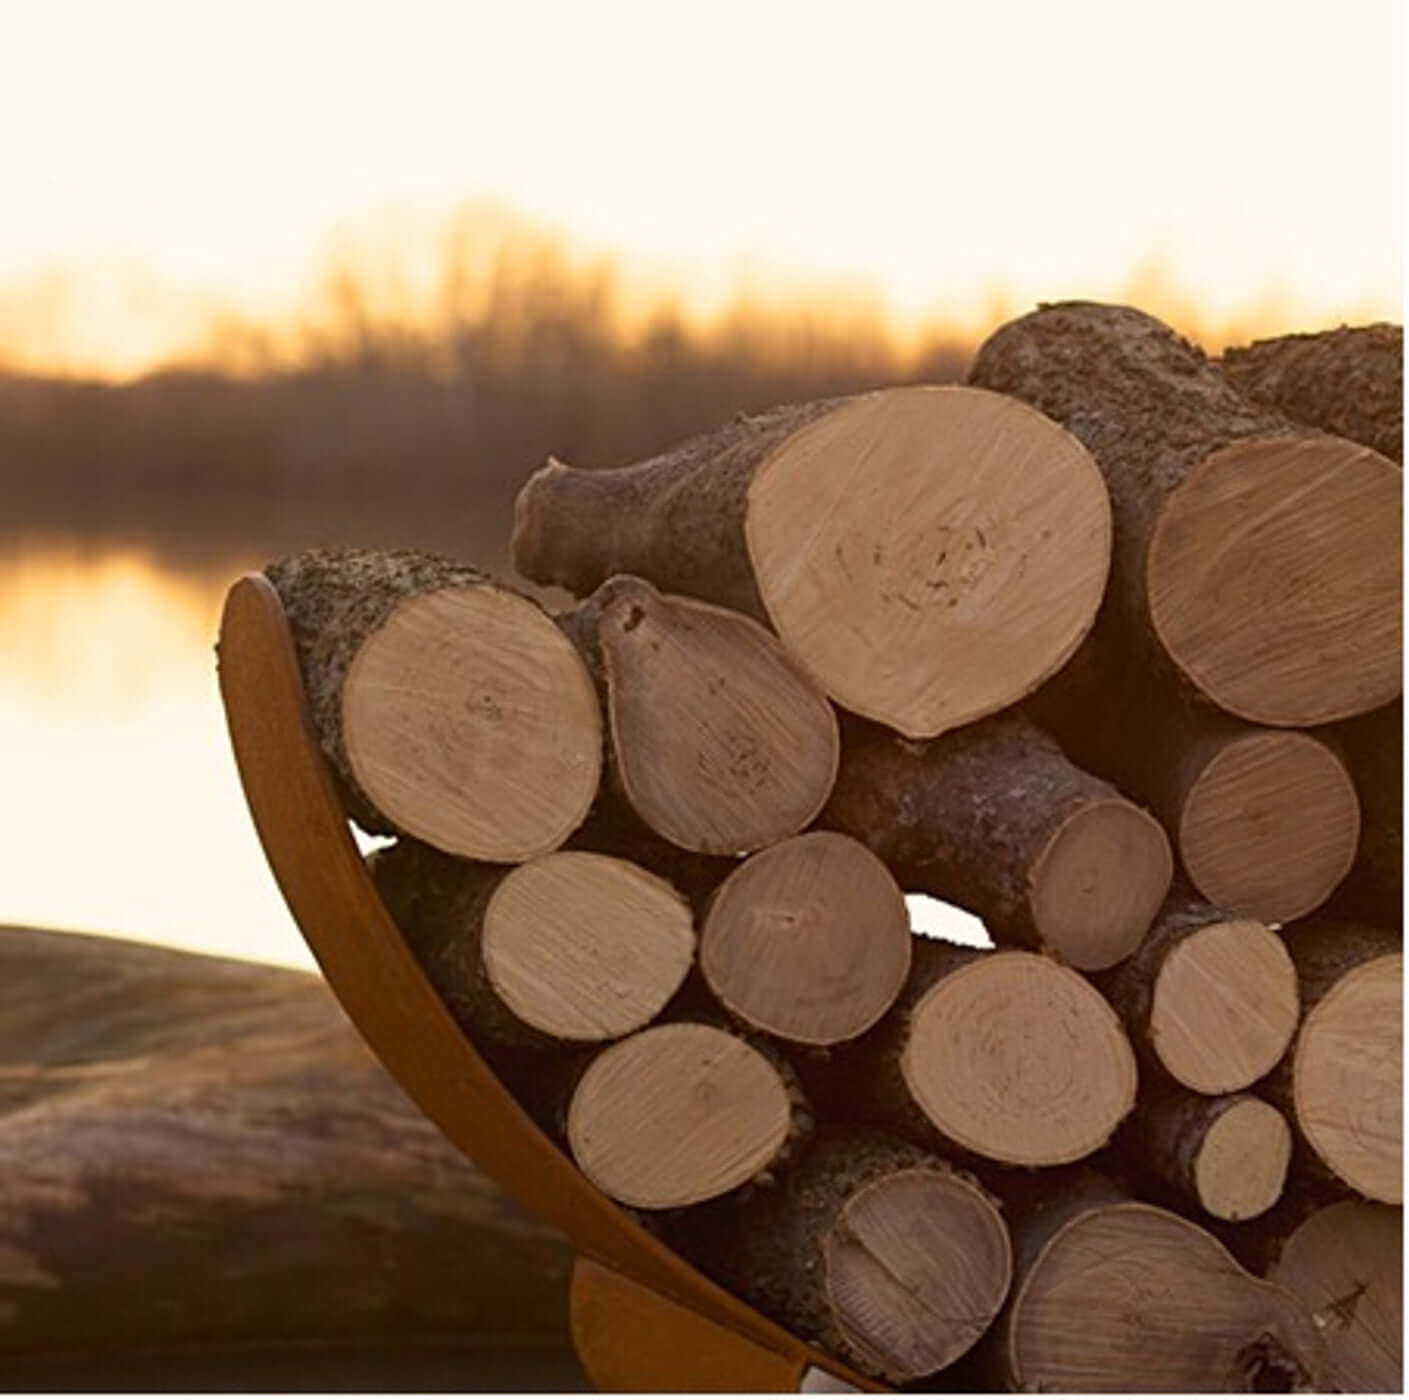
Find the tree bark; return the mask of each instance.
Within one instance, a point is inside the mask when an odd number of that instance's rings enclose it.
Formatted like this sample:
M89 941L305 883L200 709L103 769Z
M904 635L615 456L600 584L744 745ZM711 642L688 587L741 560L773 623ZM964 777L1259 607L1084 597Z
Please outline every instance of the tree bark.
M1233 917L1179 889L1167 904L1136 954L1098 983L1125 1025L1149 1073L1166 1075L1199 1094L1224 1094L1247 1088L1272 1070L1291 1044L1298 1022L1297 974L1285 946L1274 932L1254 920Z
M556 849L582 821L596 797L602 754L601 714L585 666L541 607L471 567L417 553L313 550L271 563L265 572L281 596L294 639L315 730L352 819L369 832L408 834L457 856L500 862L520 861Z
M1024 399L1065 426L1093 452L1109 486L1117 529L1111 583L1097 631L1108 631L1127 666L1179 673L1220 706L1254 723L1307 726L1359 714L1394 699L1400 688L1400 535L1402 476L1384 457L1342 439L1316 434L1246 399L1203 353L1154 319L1129 308L1075 302L1047 306L1000 329L978 352L970 382Z
M1386 323L1375 324L1273 338L1224 351L1221 362L1224 371L1243 394L1301 424L1361 443L1395 462L1403 462L1403 327Z
M1112 966L1137 947L1168 892L1173 866L1168 841L1158 823L1108 784L1072 765L1055 743L1021 716L1004 714L919 745L874 728L857 726L848 734L836 787L822 818L823 824L866 843L894 869L903 885L959 905L980 915L996 940L1053 951L1074 967L1092 971Z
M774 410L699 437L644 463L609 471L578 471L553 460L526 484L516 503L514 554L519 571L540 583L559 583L582 595L615 573L638 574L668 593L688 594L767 620L799 662L839 705L914 737L928 737L1002 709L1031 691L1071 655L1095 618L1109 562L1110 516L1098 469L1071 436L1015 400L975 389L902 388Z

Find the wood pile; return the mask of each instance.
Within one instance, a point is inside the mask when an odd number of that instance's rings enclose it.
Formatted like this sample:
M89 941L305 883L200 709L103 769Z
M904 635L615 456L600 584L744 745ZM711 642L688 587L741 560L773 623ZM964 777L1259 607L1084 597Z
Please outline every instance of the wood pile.
M966 386L893 389L747 416L643 463L599 471L550 462L520 492L513 541L518 570L581 600L559 615L467 566L406 554L310 552L269 566L293 627L319 739L357 825L398 839L369 859L384 900L463 1030L588 1178L703 1269L774 1318L879 1381L987 1389L1164 1390L1383 1388L1398 1374L1401 1169L1400 728L1401 516L1399 338L1387 328L1290 338L1215 359L1128 307L1049 305L1000 329L979 351ZM997 947L967 949L910 934L905 894L934 896L980 915Z

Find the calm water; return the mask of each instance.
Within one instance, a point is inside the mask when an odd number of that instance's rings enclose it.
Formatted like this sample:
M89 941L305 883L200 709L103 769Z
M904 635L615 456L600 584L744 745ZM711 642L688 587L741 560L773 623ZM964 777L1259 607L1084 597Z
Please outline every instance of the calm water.
M50 548L0 556L0 767L5 793L0 808L0 922L114 934L208 952L299 966L313 964L266 865L245 806L224 725L213 652L226 576L203 579L162 570L138 553L84 554ZM964 942L986 941L978 922L932 901L911 898L915 926Z

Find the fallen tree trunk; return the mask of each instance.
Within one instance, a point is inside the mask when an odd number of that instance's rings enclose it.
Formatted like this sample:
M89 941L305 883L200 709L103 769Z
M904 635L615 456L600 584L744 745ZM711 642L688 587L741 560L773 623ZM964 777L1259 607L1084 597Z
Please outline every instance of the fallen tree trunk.
M833 1120L871 1122L951 1155L1023 1166L1050 1166L1079 1160L1103 1146L1135 1103L1136 1067L1130 1045L1112 1008L1083 977L1049 958L1026 952L983 952L917 937L910 978L895 1008L874 1030L852 1044L835 1048L829 1062L801 1066L821 1111Z
M1138 1170L1172 1192L1182 1209L1193 1209L1223 1221L1235 1222L1259 1217L1273 1207L1282 1194L1291 1157L1292 1135L1285 1119L1275 1107L1252 1094L1240 1093L1211 1097L1193 1094L1176 1087L1158 1083L1143 1088L1140 1102L1117 1140L1123 1155L1133 1161Z
M1148 1065L1198 1094L1228 1094L1248 1087L1274 1069L1287 1050L1297 1029L1299 1006L1296 968L1278 935L1256 920L1233 917L1181 891L1167 904L1137 953L1099 983Z
M1403 461L1403 327L1385 323L1267 339L1224 351L1220 362L1226 374L1247 398L1269 406L1293 421L1367 445L1392 461Z
M672 1243L708 1273L794 1332L869 1374L898 1383L916 1381L951 1364L982 1336L1007 1295L1012 1265L1009 1238L996 1202L969 1176L906 1142L852 1129L832 1129L823 1135L776 1189L757 1192L732 1211L708 1210L683 1217L669 1233Z
M1109 785L1072 765L1053 741L1021 717L1005 714L919 745L874 728L849 733L835 790L821 822L868 844L891 866L906 889L923 891L979 914L996 940L1052 950L1072 966L1086 970L1107 969L1138 947L1168 891L1173 867L1168 841L1159 823Z
M1402 1198L1402 1155L1403 962L1400 936L1383 930L1326 919L1309 920L1288 930L1287 945L1296 967L1304 1018L1292 1057L1267 1086L1296 1125L1317 1166L1372 1200L1398 1205Z
M658 1016L685 978L694 962L695 936L689 904L669 884L628 861L586 851L557 851L510 869L456 860L408 838L369 856L369 868L384 902L442 999L474 1040L533 1050L614 1039L640 1029Z
M45 1374L97 1377L120 1388L167 1356L177 1377L198 1371L207 1389L252 1372L268 1356L273 1377L317 1376L340 1355L357 1361L363 1376L395 1383L398 1356L416 1376L416 1358L439 1349L439 1375L502 1375L506 1384L535 1383L527 1352L561 1370L572 1365L564 1308L571 1253L565 1239L524 1215L447 1142L388 1078L316 976L103 938L5 928L0 933L0 1348L5 1374L46 1388ZM499 1369L518 1356L521 1376Z
M1330 1356L1329 1382L1342 1392L1397 1393L1403 1386L1403 1222L1401 1210L1349 1199L1312 1211L1282 1243L1267 1278L1297 1296L1323 1334Z
M832 832L811 832L777 844L749 858L722 884L711 899L701 933L699 967L716 1000L751 1029L797 1043L822 1047L855 1038L876 1023L895 1001L910 969L912 939L904 894L881 861L861 844Z
M825 695L795 665L773 634L742 614L684 597L664 595L642 580L624 575L611 578L574 612L557 620L589 662L609 724L611 785L651 829L686 850L715 855L739 855L797 834L817 816L836 778L839 748L837 717Z
M1047 306L1002 328L978 351L970 382L1024 399L1068 428L1090 449L1106 477L1116 521L1116 552L1101 627L1118 635L1129 666L1174 668L1216 704L1254 723L1300 727L1346 718L1389 702L1400 692L1402 473L1387 459L1347 440L1311 432L1243 397L1216 365L1160 322L1129 308L1076 302Z
M542 608L469 567L418 553L314 550L279 560L266 568L288 615L316 733L353 819L367 831L410 835L457 856L497 862L521 861L557 848L583 820L597 795L602 755L601 717L587 667Z
M914 737L928 737L1004 708L1033 690L1071 655L1093 622L1110 558L1110 510L1097 468L1074 438L1015 400L972 388L903 388L778 409L733 423L641 464L610 471L582 471L552 461L525 485L515 505L514 558L520 573L539 582L562 584L581 596L615 573L639 574L667 592L693 595L767 620L802 666L839 705Z

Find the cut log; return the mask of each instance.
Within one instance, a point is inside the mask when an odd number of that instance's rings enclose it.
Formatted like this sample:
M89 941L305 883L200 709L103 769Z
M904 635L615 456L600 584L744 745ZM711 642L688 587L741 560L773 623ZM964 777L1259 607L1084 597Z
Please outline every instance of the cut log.
M1314 1212L1288 1237L1267 1277L1299 1298L1322 1332L1330 1355L1332 1384L1343 1393L1397 1393L1403 1389L1402 1320L1403 1274L1403 1218L1400 1210L1358 1201L1341 1201Z
M1071 764L1054 742L1020 716L1004 714L920 745L869 726L848 733L837 785L821 821L870 845L893 869L904 886L967 908L982 917L995 939L1053 951L1071 965L1088 971L1110 967L1136 949L1169 891L1173 862L1167 837L1157 821L1110 786Z
M1221 1220L1233 1222L1259 1217L1275 1205L1283 1191L1292 1151L1292 1133L1284 1117L1275 1107L1254 1095L1243 1093L1211 1097L1196 1095L1170 1085L1148 1087L1121 1136L1121 1145L1142 1169L1172 1191L1183 1206L1191 1206Z
M1323 1341L1305 1309L1288 1291L1248 1274L1212 1235L1177 1214L1135 1201L1090 1206L1078 1198L1031 1220L1009 1221L1021 1263L1015 1279L1012 1304L998 1324L996 1343L1012 1389L1069 1393L1118 1392L1317 1391L1325 1388L1330 1366Z
M1288 930L1287 946L1296 965L1304 1018L1291 1061L1289 1091L1285 1076L1268 1087L1290 1099L1290 1110L1303 1137L1321 1166L1369 1199L1396 1205L1402 1201L1402 1043L1403 961L1399 936L1368 927L1329 920L1309 920Z
M577 1083L567 1112L566 1137L577 1165L599 1189L623 1204L645 1210L669 1210L712 1200L750 1182L772 1179L799 1145L810 1124L790 1076L758 1048L717 1027L695 1022L675 1022L643 1030L598 1054Z
M711 1212L681 1221L671 1240L705 1271L802 1337L871 1375L899 1383L917 1380L951 1364L978 1340L1001 1308L1011 1278L1011 1248L998 1204L976 1183L940 1158L901 1141L852 1129L826 1131L775 1191L756 1193L731 1213Z
M679 988L694 962L695 937L690 906L669 884L630 862L594 853L559 850L512 869L460 861L407 838L369 857L370 871L386 904L447 1006L473 1038L529 1049L550 1049L564 1042L596 1042L624 1036L652 1022Z
M710 989L728 1011L756 1030L804 1044L823 1046L855 1038L876 1023L898 997L911 965L911 936L905 896L882 862L860 843L831 832L811 832L780 843L747 859L722 885L712 899L701 933L700 966Z
M1130 308L1075 302L1049 306L1001 328L978 352L970 382L1022 398L1064 425L1090 449L1105 474L1116 518L1116 547L1110 595L1099 627L1117 632L1129 666L1157 666L1167 654L1182 675L1218 705L1254 723L1299 727L1342 719L1387 703L1400 692L1402 473L1381 455L1345 439L1317 434L1245 399L1207 356L1159 322Z
M270 564L265 572L280 594L293 633L315 728L353 819L367 831L411 835L453 854L486 861L514 862L552 851L580 824L596 796L602 760L602 720L589 674L571 645L540 606L468 567L422 554L311 550Z
M586 594L614 572L638 573L665 590L700 597L766 619L801 664L839 705L914 737L928 737L1002 709L1029 693L1071 655L1095 619L1110 562L1110 508L1099 472L1084 449L1062 429L1013 399L973 389L917 387L777 409L699 437L647 462L613 471L582 471L552 461L527 483L516 502L514 558L524 576Z
M838 720L826 696L798 669L773 634L742 614L684 597L664 595L632 576L614 576L574 613L558 620L582 650L597 680L610 727L613 782L633 809L654 830L684 850L736 856L797 834L817 816L835 781L839 754Z
M1102 988L1147 1060L1185 1087L1201 1094L1224 1094L1242 1090L1272 1071L1292 1043L1299 1015L1297 972L1279 935L1256 920L1232 916L1181 892L1171 899L1135 956L1101 980Z
M1147 804L1174 837L1185 872L1199 892L1214 905L1270 923L1281 923L1310 914L1331 896L1351 868L1361 836L1360 802L1339 745L1302 732L1248 725L1153 680L1150 674L1124 665L1117 656L1092 648L1033 700L1030 712L1076 763L1109 779L1134 799Z
M1383 927L1400 927L1404 905L1403 880L1403 703L1397 703L1333 727L1329 737L1344 756L1359 795L1362 812L1359 845L1353 869L1336 896L1336 912Z
M1277 410L1290 420L1367 445L1392 461L1403 461L1403 327L1386 323L1274 338L1223 351L1221 363L1226 374L1246 397Z
M1112 1008L1083 977L1051 959L1027 952L974 951L921 938L915 940L912 972L895 1010L873 1031L852 1045L836 1048L829 1064L803 1069L822 1109L835 1119L872 1122L949 1154L1025 1166L1046 1166L1075 1161L1103 1147L1136 1100L1136 1065L1130 1045Z

